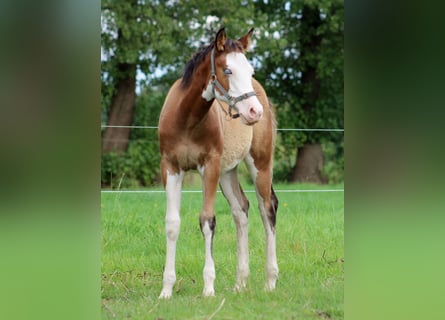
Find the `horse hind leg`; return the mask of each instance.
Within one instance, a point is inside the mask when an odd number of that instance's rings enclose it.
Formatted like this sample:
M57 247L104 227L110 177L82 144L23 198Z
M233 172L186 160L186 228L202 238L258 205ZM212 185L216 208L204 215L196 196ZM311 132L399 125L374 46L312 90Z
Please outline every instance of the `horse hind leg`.
M236 168L222 175L220 179L220 186L222 191L230 206L233 218L236 226L237 234L237 257L238 261L237 264L235 288L236 291L242 291L247 285L249 274L248 230L248 216L249 202L241 188L238 180Z
M269 186L263 185L264 186L257 185L257 196L259 203L260 212L266 235L266 280L265 289L268 291L274 290L279 273L276 255L276 217L278 206L278 200L271 184L267 185Z
M265 289L269 291L275 289L276 283L278 276L278 267L276 255L276 217L278 206L278 200L274 191L272 185L270 185L270 201L268 205L265 210L266 211L267 219L262 218L266 231L267 253L267 258L266 269L267 277L265 287ZM262 217L264 216L262 213Z
M180 229L180 207L182 183L184 174L182 171L176 174L171 174L165 169L165 186L167 199L165 223L166 223L166 259L163 277L163 288L159 297L161 299L169 299L172 294L172 289L176 280L175 264L176 248L176 244Z
M265 290L270 291L275 289L279 271L277 262L276 251L276 217L278 206L278 200L272 186L272 178L270 168L266 169L258 170L255 165L252 157L247 157L246 162L249 169L256 188L256 193L260 212L266 236L266 279Z

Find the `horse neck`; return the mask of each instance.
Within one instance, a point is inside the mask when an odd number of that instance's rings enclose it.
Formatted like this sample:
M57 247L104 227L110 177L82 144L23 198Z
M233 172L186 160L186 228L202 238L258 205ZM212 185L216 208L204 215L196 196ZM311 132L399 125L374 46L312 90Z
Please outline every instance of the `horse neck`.
M209 111L214 99L207 101L202 96L203 89L207 87L209 79L207 75L210 74L210 66L205 66L206 61L204 61L202 65L195 71L193 75L189 85L184 91L183 98L181 102L181 110L184 110L186 114L183 115L188 127L195 126L204 120Z

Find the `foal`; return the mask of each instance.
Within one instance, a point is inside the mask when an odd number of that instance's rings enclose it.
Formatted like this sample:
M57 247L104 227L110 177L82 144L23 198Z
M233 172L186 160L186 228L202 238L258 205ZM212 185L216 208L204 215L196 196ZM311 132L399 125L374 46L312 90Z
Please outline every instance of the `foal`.
M278 276L278 267L276 257L276 246L275 225L278 202L272 187L273 152L276 128L275 118L264 89L253 77L253 69L244 54L249 45L253 29L236 41L227 38L223 27L216 35L215 41L196 54L186 65L183 77L175 82L169 91L160 115L159 132L161 159L161 173L167 197L166 214L166 234L167 246L165 268L163 276L163 288L159 298L170 298L176 278L175 267L176 244L180 227L180 206L182 182L185 172L191 169L197 169L203 179L203 204L199 219L205 245L205 263L203 271L204 287L203 296L214 296L215 267L212 253L213 239L216 223L214 208L215 199L218 183L230 206L237 230L237 255L238 259L235 289L239 291L246 287L249 274L248 233L248 215L249 203L238 181L237 166L244 159L255 184L259 207L266 235L266 290L274 290Z

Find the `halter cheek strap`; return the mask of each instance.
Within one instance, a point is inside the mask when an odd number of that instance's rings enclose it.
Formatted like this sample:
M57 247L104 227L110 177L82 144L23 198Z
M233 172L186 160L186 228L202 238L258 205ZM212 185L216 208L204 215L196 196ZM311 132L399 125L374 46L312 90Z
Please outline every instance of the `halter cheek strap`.
M232 119L238 118L240 116L238 108L236 107L236 103L237 103L248 98L256 95L257 94L253 91L245 93L237 97L232 97L225 89L218 80L216 74L214 58L214 47L211 52L211 75L212 79L211 81L213 93L214 96L221 108L228 117ZM218 89L225 99L229 106L228 112L224 109L216 95L215 91L215 87ZM232 108L237 112L237 114L232 114Z

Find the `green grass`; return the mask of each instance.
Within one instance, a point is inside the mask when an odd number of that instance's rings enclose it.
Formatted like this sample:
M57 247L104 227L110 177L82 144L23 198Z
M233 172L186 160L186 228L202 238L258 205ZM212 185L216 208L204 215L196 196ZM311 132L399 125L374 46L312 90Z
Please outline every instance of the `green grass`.
M246 193L250 201L249 224L250 276L247 291L240 293L233 292L236 266L236 244L235 227L226 202L221 193L217 194L216 207L217 225L213 248L216 270L215 297L204 299L201 295L203 286L202 271L204 260L204 246L198 220L202 197L200 193L184 193L182 197L181 216L181 230L177 246L176 272L177 280L171 301L157 300L162 284L162 275L165 256L165 236L164 227L165 193L146 194L102 194L102 319L336 319L343 319L344 251L343 241L344 229L343 219L344 205L342 192L327 193L277 193L280 202L277 219L277 255L280 272L276 290L271 293L264 292L265 270L265 237L254 193ZM274 189L322 189L343 188L343 186L276 185Z

